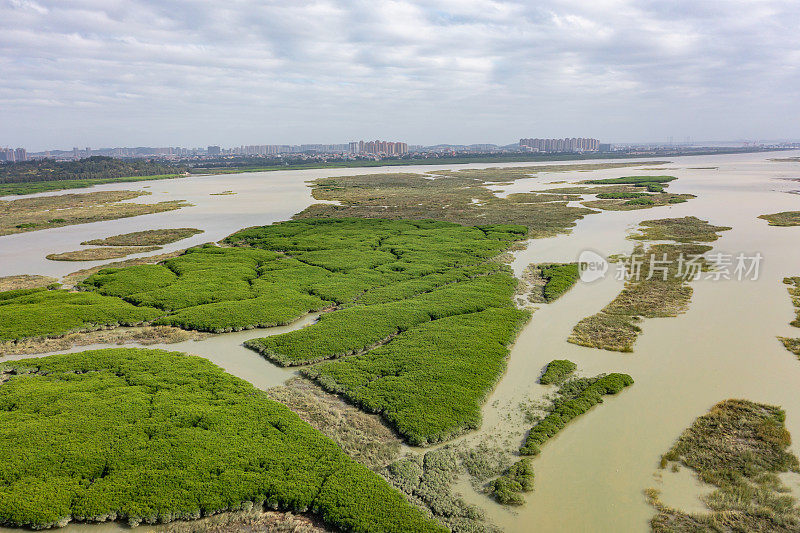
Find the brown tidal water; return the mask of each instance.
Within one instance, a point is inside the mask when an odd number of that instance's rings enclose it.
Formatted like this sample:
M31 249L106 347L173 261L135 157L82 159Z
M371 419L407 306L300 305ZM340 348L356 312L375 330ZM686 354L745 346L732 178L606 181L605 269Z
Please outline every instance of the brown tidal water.
M623 285L611 275L591 284L580 283L555 303L540 306L512 348L507 371L484 406L482 428L457 440L472 441L491 439L519 444L529 426L523 420L520 403L540 399L554 389L536 383L543 368L551 359L566 358L576 362L582 375L616 372L629 373L637 383L570 423L533 461L537 485L523 507L510 510L473 491L467 482L457 485L467 500L482 507L491 521L510 532L547 531L647 531L652 512L641 491L650 487L662 489L664 502L692 511L702 509L697 496L707 490L685 471L655 476L660 456L692 421L716 402L733 397L781 405L787 412L787 429L800 440L800 362L777 341L776 336L800 336L800 329L788 326L794 312L782 277L800 274L800 228L771 227L757 215L800 208L800 195L786 193L800 188L800 183L778 178L800 178L800 164L771 162L767 159L799 153L674 157L666 170L617 169L587 172L551 173L497 187L506 193L565 186L549 182L641 174L679 176L669 187L670 192L696 194L699 198L673 206L626 212L604 212L581 220L571 234L532 241L526 250L517 253L512 267L518 274L530 262L573 261L587 248L606 255L630 252L634 243L625 237L641 220L692 215L732 228L713 244L716 252L759 252L764 256L758 281L696 281L689 311L679 317L645 320L633 353L624 354L576 346L565 342L572 328L582 318L598 311L614 298ZM81 241L140 229L191 226L208 232L166 247L165 251L221 238L243 227L286 219L312 202L305 180L323 176L389 172L420 172L444 167L412 167L274 172L95 187L91 190L148 188L155 194L137 200L187 199L198 206L155 215L0 237L0 275L27 273L64 275L77 267L43 260L45 253L75 249ZM236 375L264 388L282 383L295 372L275 366L240 345L244 339L266 335L266 330L252 330L159 347L204 356ZM70 525L66 529L78 533L124 529L115 523L96 526ZM452 168L526 165L518 163L503 165L459 165ZM209 196L223 190L236 190L236 196ZM793 491L800 487L796 478L786 478ZM99 347L79 347L72 352Z
M697 496L707 490L690 475L663 473L662 480L655 476L659 458L687 426L716 402L732 397L780 405L787 411L787 429L800 439L800 362L776 340L776 336L800 336L800 329L787 326L794 312L782 277L800 274L800 228L778 228L756 218L760 214L800 209L800 197L783 192L797 188L798 183L775 179L800 174L800 165L765 161L766 155L695 157L688 166L719 166L719 170L683 169L686 158L675 158L667 174L678 176L669 191L696 193L699 198L672 207L589 216L580 222L571 235L531 242L527 250L518 253L514 266L517 273L530 262L574 261L584 248L610 254L632 251L633 245L624 235L641 220L692 215L734 228L713 244L716 252L760 252L764 257L758 281L696 281L689 311L679 317L645 320L633 353L624 354L571 345L565 341L576 321L601 309L618 293L622 284L612 277L590 284L581 283L555 303L541 306L519 337L510 355L508 370L485 406L483 429L465 439L510 435L520 441L526 428L518 406L524 401L542 397L553 389L535 383L544 366L552 359L567 358L577 363L583 376L615 371L629 373L637 383L569 424L534 460L535 488L522 508L509 510L462 486L468 500L485 508L488 518L507 531L647 531L652 512L641 491L650 487L662 489L666 502L692 511L702 509ZM616 176L632 173L616 170L591 173ZM797 479L786 479L792 489L797 489Z

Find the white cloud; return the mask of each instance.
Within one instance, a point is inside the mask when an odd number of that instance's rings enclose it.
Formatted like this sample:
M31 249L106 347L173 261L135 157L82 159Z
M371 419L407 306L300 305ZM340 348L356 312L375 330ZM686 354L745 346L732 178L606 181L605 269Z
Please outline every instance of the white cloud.
M797 2L732 0L713 3L618 0L487 1L479 0L243 0L225 3L194 0L90 0L60 1L0 0L0 144L25 144L35 148L56 145L180 144L337 141L374 136L401 138L411 142L510 142L522 135L591 135L612 140L690 135L694 137L797 136L800 43L795 36L800 19ZM732 130L731 113L739 117Z

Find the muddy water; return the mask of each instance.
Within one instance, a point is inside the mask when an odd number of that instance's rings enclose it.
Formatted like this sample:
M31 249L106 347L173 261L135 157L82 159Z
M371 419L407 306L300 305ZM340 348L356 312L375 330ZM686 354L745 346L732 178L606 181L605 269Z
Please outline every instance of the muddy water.
M283 384L290 378L298 374L297 368L273 365L256 352L247 348L242 344L247 340L285 333L296 330L314 323L321 313L311 313L286 326L246 330L216 335L200 340L192 340L169 344L152 344L144 345L136 343L116 344L98 344L74 347L68 350L37 354L15 355L0 358L0 362L12 360L75 352L113 347L131 347L177 351L206 358L231 374L246 380L257 387L263 389Z
M616 371L631 373L637 383L576 420L544 447L541 455L534 460L536 487L523 508L511 512L482 497L488 516L507 531L645 531L652 512L641 492L648 487L661 488L672 502L693 506L700 486L689 476L678 476L667 484L654 477L658 460L684 428L716 402L728 398L743 398L780 405L787 411L787 427L796 437L800 436L800 363L774 338L779 335L800 336L800 330L787 325L794 313L782 277L800 274L800 228L775 228L756 218L760 214L800 208L800 198L783 192L797 187L797 183L774 179L799 174L800 165L766 162L763 155L692 158L691 166L720 166L719 170L674 169L668 172L681 178L670 186L670 191L697 193L698 199L666 208L595 215L581 220L571 235L534 242L516 258L516 272L532 261L574 261L585 247L607 254L631 251L633 242L624 240L625 232L642 219L694 215L734 228L714 243L715 250L733 253L762 252L764 259L758 281L697 281L690 311L680 317L646 320L633 354L621 354L567 344L565 340L576 321L603 308L617 293L621 284L611 277L591 284L579 284L559 301L539 309L514 346L506 374L484 408L484 426L477 436L522 438L519 403L553 390L534 383L545 364L555 358L575 360L584 375ZM593 173L619 176L627 172L617 170Z
M49 192L31 195L0 197L0 200L64 194L114 190L130 190L150 192L149 196L142 196L129 201L139 203L149 203L172 200L185 200L194 205L179 210L116 220L68 226L0 237L0 276L28 273L35 273L60 277L76 270L104 264L109 261L69 262L49 261L44 258L48 254L81 249L81 243L88 240L141 230L163 228L192 227L205 230L202 234L165 246L159 251L146 254L135 254L127 257L132 258L173 251L208 242L215 242L242 228L285 220L314 202L307 182L321 177L377 173L412 172L426 172L447 168L439 165L420 165L420 166L330 169L261 172L213 176L195 176L178 179L100 185L91 188ZM526 163L504 163L495 165L479 164L455 165L450 169L521 166ZM215 195L225 190L236 193L228 195ZM548 163L533 163L532 167Z
M800 184L775 178L800 176L800 164L767 162L775 154L748 154L731 156L673 158L668 170L635 170L635 174L671 174L681 178L670 185L670 191L694 193L699 197L685 204L630 212L608 212L583 218L570 235L534 241L518 255L513 267L518 274L529 262L574 261L585 248L608 254L630 252L633 243L624 237L643 219L695 215L734 228L714 244L716 250L733 253L761 252L765 258L758 281L697 281L689 312L676 318L646 320L632 355L568 345L566 339L575 322L607 305L622 287L612 276L591 284L580 284L553 304L540 306L512 349L506 373L485 405L483 428L465 440L490 438L518 446L527 427L521 416L520 404L553 391L535 383L543 367L555 357L575 360L584 376L615 371L630 373L637 383L575 421L543 447L542 454L534 460L536 487L524 507L511 511L495 504L462 483L458 488L468 500L482 506L491 520L508 531L646 531L652 512L641 491L649 487L661 488L669 502L693 508L702 489L690 476L654 477L659 458L685 427L717 401L737 397L781 405L787 410L787 428L800 439L800 403L795 392L800 386L800 363L774 338L779 335L800 336L800 330L787 326L794 313L782 277L800 274L800 228L775 228L756 218L759 214L800 209L800 196L785 193L800 188ZM187 199L198 206L167 213L0 238L0 274L37 273L60 275L74 269L41 259L47 253L75 248L82 240L146 228L192 226L208 232L173 247L218 239L242 227L285 219L312 202L303 181L326 175L429 170L439 166L251 174L102 187L137 189L147 184L154 193L148 200ZM265 388L291 376L240 346L242 339L265 335L263 330L218 336L204 341L164 346L205 356L233 373ZM554 187L552 181L631 175L632 168L590 172L554 173L497 187L507 193ZM236 196L209 196L224 189L238 191ZM468 165L475 168L500 165Z

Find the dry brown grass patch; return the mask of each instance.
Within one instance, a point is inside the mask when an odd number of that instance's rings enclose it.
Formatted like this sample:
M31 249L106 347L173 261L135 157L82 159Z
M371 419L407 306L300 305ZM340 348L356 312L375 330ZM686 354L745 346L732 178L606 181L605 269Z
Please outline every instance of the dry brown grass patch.
M95 239L81 243L82 245L101 246L157 246L164 245L179 241L203 232L204 231L194 228L169 228L163 229L146 230L112 236L102 239Z
M400 448L401 440L389 427L385 425L379 415L368 414L347 403L337 396L327 392L310 380L300 377L289 379L285 385L268 389L267 394L273 399L287 406L310 425L336 442L348 455L368 467L374 469L382 468L397 458Z
M28 289L43 288L58 282L58 279L52 277L39 275L15 275L11 276L0 277L0 292L13 290Z
M107 247L89 248L87 249L50 254L45 257L49 260L58 261L87 261L104 260L120 258L134 254L152 252L162 248L159 246L143 246L111 247Z
M13 342L0 342L0 356L45 353L66 350L76 346L85 346L99 344L126 344L133 343L145 345L158 344L169 344L191 340L199 340L210 335L206 333L188 331L168 326L143 326L139 327L123 327L68 334L57 338L35 339Z
M70 225L130 217L173 210L191 205L182 200L167 201L148 204L131 203L123 201L151 194L143 191L124 191L103 191L81 194L67 194L18 199L6 201L0 200L0 235L4 235Z

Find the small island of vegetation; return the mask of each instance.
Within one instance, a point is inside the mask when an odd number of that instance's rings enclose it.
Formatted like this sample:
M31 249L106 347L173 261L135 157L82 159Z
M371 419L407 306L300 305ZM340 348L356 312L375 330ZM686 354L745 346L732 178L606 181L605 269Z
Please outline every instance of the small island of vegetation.
M789 448L791 439L784 425L785 415L780 408L744 400L727 400L714 406L709 413L700 417L680 437L673 447L662 457L661 468L681 465L692 470L699 479L715 487L714 491L702 498L709 512L692 514L665 506L659 499L659 491L652 489L646 491L651 504L655 507L658 513L651 521L652 530L658 533L676 533L704 531L776 531L787 532L800 530L800 512L792 495L778 475L789 472L800 473L800 464Z
M81 243L82 245L105 246L159 246L173 243L204 232L195 228L168 228L164 229L145 230L107 237L103 239L95 239Z
M800 225L800 211L787 211L770 214L765 214L758 217L760 219L767 220L770 226L775 226L788 227Z
M630 237L637 240L674 240L675 244L666 243L647 246L638 245L631 256L618 258L630 278L618 296L597 314L582 319L573 329L568 341L579 345L623 352L631 352L635 341L641 331L638 322L643 318L672 317L686 311L692 294L689 282L709 268L708 262L703 256L711 247L697 242L710 242L719 238L718 232L725 231L730 227L715 226L694 217L643 221L641 232Z
M523 445L520 449L520 455L538 455L543 444L563 429L571 420L587 411L596 404L603 402L603 395L615 395L625 388L633 384L633 379L628 374L613 373L589 378L574 378L561 385L551 407L545 417L537 422L528 434Z
M90 261L114 259L121 258L132 254L152 252L162 248L159 246L107 246L103 247L91 248L65 252L49 254L45 257L49 260L58 261Z
M10 234L51 228L76 224L80 224L131 217L174 210L189 206L187 202L180 200L166 201L144 204L124 202L150 193L141 191L101 191L82 194L68 194L27 198L4 201L0 200L0 236Z

